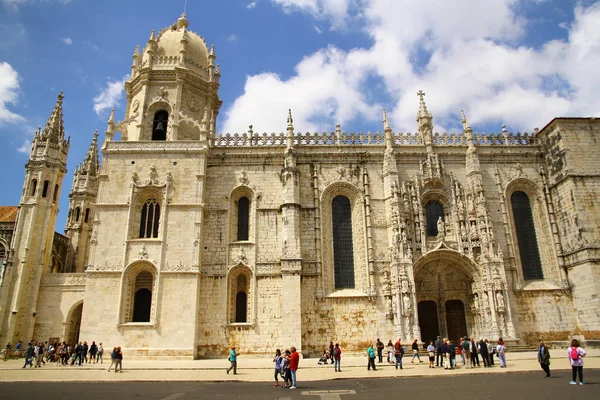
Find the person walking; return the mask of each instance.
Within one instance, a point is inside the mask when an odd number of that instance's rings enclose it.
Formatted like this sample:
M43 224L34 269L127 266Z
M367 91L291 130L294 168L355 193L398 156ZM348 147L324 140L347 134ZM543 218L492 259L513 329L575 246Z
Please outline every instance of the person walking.
M584 386L583 375L583 357L585 357L587 353L581 348L578 339L571 339L571 345L568 350L568 358L572 367L572 381L569 382L569 384L574 385L576 384L576 375L580 376L579 377L579 384Z
M467 369L468 369L472 368L471 363L471 352L470 350L471 346L469 341L467 337L464 337L462 343L460 344L462 348L462 353L464 358L463 361L463 365L465 365Z
M289 367L290 365L291 352L289 350L285 350L284 354L281 358L281 374L283 378L284 382L284 388L289 388L291 385L291 375Z
M341 356L342 352L340 347L338 343L336 343L334 349L333 354L334 362L334 366L335 372L341 372Z
M413 355L411 361L411 365L414 361L416 357L421 365L422 362L420 358L418 340L416 339L415 338L412 344L412 349Z
M380 363L382 363L383 357L383 350L385 346L382 341L378 338L377 339L376 345L377 349L378 361Z
M370 344L367 350L368 358L368 370L371 370L371 367L374 371L376 370L375 361L375 352L373 348L372 344Z
M123 355L120 345L117 349L115 360L115 373L116 373L118 369L122 374L122 365Z
M281 375L283 380L283 376L281 370L281 365L282 357L280 349L276 349L276 352L273 361L275 364L274 378L275 382L274 386L279 388L278 376Z
M404 354L404 349L401 343L400 339L398 339L394 346L395 365L395 369L399 369L398 368L399 365L400 369L403 369L402 363L402 359Z
M26 368L29 363L30 368L33 367L34 350L33 346L31 342L29 342L27 348L25 352L25 363L23 367L21 368Z
M546 374L545 378L549 378L551 377L550 368L550 355L548 347L546 346L542 340L540 340L538 348L538 362L539 362L542 369L543 369Z
M429 361L429 368L435 368L434 364L435 360L435 349L434 342L432 341L430 341L428 346L427 349Z
M236 352L236 349L234 345L231 349L228 360L230 361L230 366L226 371L227 375L233 368L233 374L236 375L237 373L237 356L240 354Z
M502 340L499 340L498 343L497 347L497 351L499 359L500 367L502 368L506 368L506 362L505 353L506 349Z
M291 350L290 363L290 371L292 382L292 386L288 389L296 389L297 387L297 372L299 364L299 354L294 346L293 346L289 349Z

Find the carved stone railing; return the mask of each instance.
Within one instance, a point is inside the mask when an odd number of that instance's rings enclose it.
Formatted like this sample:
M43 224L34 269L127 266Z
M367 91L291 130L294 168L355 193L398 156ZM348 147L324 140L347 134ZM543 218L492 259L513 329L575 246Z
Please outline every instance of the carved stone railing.
M41 286L62 286L60 287L69 286L85 286L86 280L86 273L53 273L51 274L47 274L42 278Z
M383 133L377 132L363 132L353 133L342 132L320 133L294 133L293 141L294 145L307 146L341 146L364 145L385 145L385 137ZM255 146L259 147L270 146L285 146L287 142L286 133L251 133L217 134L212 139L212 147L222 147ZM499 145L503 146L526 145L532 145L536 144L534 133L514 133L504 131L500 133L473 133L475 146ZM467 142L463 132L455 133L439 133L435 132L432 138L434 145L443 146L466 146ZM423 141L420 133L393 133L395 146L423 145Z

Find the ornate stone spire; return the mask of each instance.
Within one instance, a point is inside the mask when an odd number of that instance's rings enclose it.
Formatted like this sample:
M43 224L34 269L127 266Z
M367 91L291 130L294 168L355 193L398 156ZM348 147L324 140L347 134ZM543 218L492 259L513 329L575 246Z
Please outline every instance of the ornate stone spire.
M291 109L288 110L287 125L287 147L292 149L293 145L294 129Z
M384 128L384 135L386 147L386 150L392 150L394 142L392 131L391 127L390 127L388 122L386 109L384 108L382 112L383 116L383 120L382 120Z
M93 135L93 139L85 158L82 164L78 168L78 172L83 175L96 175L99 169L99 164L98 147L97 143L99 132L96 130Z
M64 140L64 127L63 118L62 103L64 96L62 90L58 95L56 104L44 128L41 136L43 140L48 139L52 142L57 143Z
M417 94L419 98L419 110L417 114L417 119L419 130L422 136L423 142L426 145L428 153L432 151L432 131L433 133L432 115L427 109L424 99L425 94L422 90L418 90Z
M470 149L474 147L472 129L469 124L465 115L464 110L461 110L461 120L466 139L467 144L469 148Z

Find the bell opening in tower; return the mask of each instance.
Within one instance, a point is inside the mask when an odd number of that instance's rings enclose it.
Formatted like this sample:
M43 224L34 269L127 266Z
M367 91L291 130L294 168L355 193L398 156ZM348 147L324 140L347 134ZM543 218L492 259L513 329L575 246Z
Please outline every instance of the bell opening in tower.
M152 136L152 141L166 140L166 131L168 120L168 112L164 110L161 110L156 112L154 116Z

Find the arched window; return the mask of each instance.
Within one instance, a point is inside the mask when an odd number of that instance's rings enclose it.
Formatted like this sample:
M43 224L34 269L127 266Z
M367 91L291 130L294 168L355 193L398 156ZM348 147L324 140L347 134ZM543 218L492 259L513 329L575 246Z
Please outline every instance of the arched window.
M37 179L33 179L31 182L30 191L30 196L35 196L37 187Z
M512 194L511 199L511 203L521 262L524 280L544 279L537 241L531 206L527 194L521 191L517 191Z
M132 322L150 322L151 308L152 299L153 277L151 273L147 271L142 271L137 275L135 280Z
M437 236L439 232L438 231L438 226L437 222L440 217L444 220L444 215L443 206L439 202L435 201L429 201L426 205L427 232L427 236Z
M88 223L89 218L90 210L89 208L86 208L84 218L84 222L87 223Z
M335 289L340 289L355 288L354 269L353 241L351 203L348 197L342 196L336 196L332 202L332 216L333 238L334 262Z
M139 238L158 238L158 232L160 216L160 204L154 199L148 199L142 206L140 223Z
M237 236L237 240L248 240L249 236L249 217L250 203L248 197L241 197L238 201L238 207Z
M155 113L153 122L152 139L157 141L162 140L162 141L166 140L166 134L168 119L168 112L164 110L160 110Z
M244 274L237 275L236 284L235 311L235 323L243 323L247 322L247 295L248 287L247 278Z
M48 194L48 191L50 182L47 179L44 183L42 195L43 198L46 198Z
M79 222L80 218L80 215L81 211L80 207L76 207L75 212L75 221L78 222Z
M6 249L3 243L0 243L0 268L4 262L4 261L6 258Z
M55 203L57 202L57 198L59 189L59 185L57 184L56 184L54 189L53 198L53 202Z

